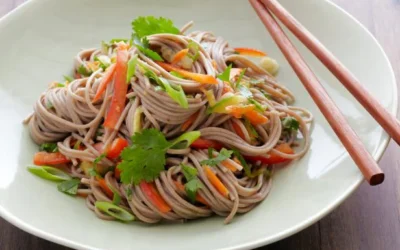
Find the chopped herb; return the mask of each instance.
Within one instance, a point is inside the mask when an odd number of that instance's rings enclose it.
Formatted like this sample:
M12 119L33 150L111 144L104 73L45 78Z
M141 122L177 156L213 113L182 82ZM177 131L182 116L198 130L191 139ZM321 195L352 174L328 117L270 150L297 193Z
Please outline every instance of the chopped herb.
M94 59L94 61L96 61L100 63L100 67L104 70L111 65L111 60L108 56L104 55L99 55L101 56L96 56Z
M180 30L176 27L174 25L172 21L172 20L162 17L157 18L153 16L141 16L132 21L132 26L133 30L138 37L141 38L149 35L161 33L165 33L178 34L180 33Z
M230 158L233 152L233 151L222 148L217 157L204 160L200 162L202 165L215 166L219 164L223 161Z
M246 128L254 139L257 139L259 135L258 134L258 133L254 127L250 122L249 120L245 118L244 120L244 124Z
M176 139L172 142L168 142L161 131L154 129L145 129L140 133L136 133L132 138L133 145L125 148L121 154L122 162L116 167L121 170L121 182L124 184L130 184L132 183L136 185L143 181L149 182L154 181L165 168L164 168L166 161L166 153L168 149L185 140L191 142L199 137L200 133L196 131L186 133ZM197 134L188 138L192 134Z
M80 179L73 179L69 180L62 182L57 185L58 190L67 194L72 195L76 195L77 193L78 187L80 183Z
M39 150L40 151L45 151L51 153L58 152L58 148L57 143L44 143L40 145Z
M94 163L94 167L95 166L100 162L107 156L105 155L107 154L103 153L101 155L96 158L95 159L93 163Z
M60 88L65 87L65 84L61 83L57 83L56 86L56 87Z
M221 74L217 75L217 78L221 80L226 82L230 82L230 73L232 66L232 64L230 64Z
M77 70L78 73L84 76L89 76L93 73L89 70L82 64L82 66L81 64Z
M130 200L132 199L132 190L130 186L128 186L126 190L127 199Z
M291 132L292 131L297 131L299 128L299 123L294 117L288 116L282 119L282 125L284 129Z
M196 196L198 189L199 189L204 187L202 183L197 176L198 171L196 170L198 169L182 164L181 165L182 171L184 175L187 182L184 186L185 186L185 190L190 201L194 204Z
M92 169L89 169L89 175L94 177L99 176L100 176L94 168L90 168Z
M189 48L189 50L194 54L188 53L188 57L191 59L192 59L193 62L197 60L200 55L199 49L200 51L200 49L198 44L192 40L190 40L187 47Z
M209 147L208 150L208 156L210 159L213 158L213 151L216 149Z
M74 78L70 76L66 75L63 75L64 80L68 82L70 82L74 81Z

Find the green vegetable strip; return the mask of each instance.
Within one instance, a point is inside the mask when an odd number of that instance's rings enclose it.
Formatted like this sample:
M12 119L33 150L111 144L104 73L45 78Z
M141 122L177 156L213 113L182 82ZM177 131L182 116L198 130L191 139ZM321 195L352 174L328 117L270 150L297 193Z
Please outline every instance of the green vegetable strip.
M66 173L65 172L53 167L47 166L37 167L39 166L28 166L28 171L44 179L50 180L53 181L63 181L71 179L71 177Z
M95 206L98 209L102 212L108 215L113 217L118 220L126 222L131 221L132 221L135 219L133 215L124 209L112 203L103 201L96 201Z

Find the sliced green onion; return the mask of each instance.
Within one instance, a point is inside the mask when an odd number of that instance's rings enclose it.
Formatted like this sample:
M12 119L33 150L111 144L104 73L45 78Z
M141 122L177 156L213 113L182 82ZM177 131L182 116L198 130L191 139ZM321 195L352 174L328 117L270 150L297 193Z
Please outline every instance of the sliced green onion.
M124 209L117 206L112 203L103 201L96 201L95 206L98 209L102 212L115 218L121 221L125 221L125 222L134 220L134 216L130 213Z
M259 102L252 98L248 98L249 103L254 104L257 111L262 112L264 112L266 109L267 108L259 103Z
M188 101L186 97L185 93L180 85L175 86L175 88L171 86L169 82L164 78L160 77L160 81L162 82L165 89L168 95L183 108L188 108Z
M245 73L247 68L244 68L241 72L236 82L235 87L236 89L238 87Z
M200 131L190 131L192 132L187 132L183 134L171 142L171 144L170 148L175 148L173 149L182 148L186 148L190 146L195 140L199 138L201 134Z
M89 70L82 64L82 66L81 64L77 70L78 73L84 76L89 76L93 73Z
M230 82L230 73L232 66L232 64L230 64L222 73L217 75L217 78L221 80L226 82Z
M80 183L80 179L70 179L72 180L67 180L62 182L57 185L58 190L61 192L71 195L76 195L77 193L78 187Z
M184 79L184 77L179 73L175 71L173 71L169 72L169 73L174 76L179 78Z
M133 132L135 133L139 132L140 133L142 129L142 121L141 116L143 112L143 109L140 105L135 111L134 115Z
M199 51L199 45L195 42L192 40L188 42L188 46L187 46L191 52L195 52L194 53L192 56L190 53L188 54L189 58L190 58L194 61L193 62L197 60L200 54Z
M48 166L40 166L42 167L34 166L28 166L28 171L44 179L45 179L53 181L62 181L69 180L72 178L66 173L56 168Z
M65 81L71 82L74 81L74 77L73 79L72 77L67 75L63 75Z
M136 75L135 74L136 67L138 60L138 56L136 53L128 62L127 77L126 82L129 83L131 78Z
M100 63L100 67L104 70L111 65L111 60L108 56L104 55L100 55L100 56L95 57L95 61L101 62Z

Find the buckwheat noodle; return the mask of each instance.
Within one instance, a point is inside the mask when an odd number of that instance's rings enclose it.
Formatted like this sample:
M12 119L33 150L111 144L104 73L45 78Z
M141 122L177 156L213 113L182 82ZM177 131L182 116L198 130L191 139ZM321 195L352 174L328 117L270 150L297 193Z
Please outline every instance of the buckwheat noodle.
M101 219L114 220L114 218L98 210L94 205L96 201L112 201L99 185L98 181L80 168L80 162L85 161L92 162L102 154L93 145L99 142L104 143L105 147L118 137L124 138L131 143L131 137L134 133L134 123L139 122L143 129L154 128L161 131L170 140L182 134L182 124L197 112L197 117L184 132L196 130L201 131L201 138L218 141L229 149L235 148L243 155L251 156L266 155L270 153L292 160L302 157L308 149L310 144L309 126L313 119L312 114L303 108L291 106L295 99L294 95L263 68L246 57L237 53L224 39L209 32L200 31L184 34L194 23L189 23L181 29L181 34L156 34L148 37L151 48L159 53L167 62L171 62L173 56L179 51L188 47L189 42L195 42L199 47L199 58L195 61L181 67L192 72L214 76L223 72L231 63L237 68L246 68L242 81L253 81L249 89L255 100L267 108L263 113L269 120L268 124L255 126L258 137L255 141L246 126L244 119L239 119L227 114L208 114L207 109L210 105L204 91L211 90L218 102L223 96L224 83L219 80L217 85L205 85L195 81L181 78L171 74L133 46L129 50L129 57L137 55L139 63L176 86L181 85L188 97L188 108L183 108L138 69L130 81L126 104L115 130L106 129L101 126L111 102L113 91L113 84L108 85L103 98L97 102L92 102L101 81L105 74L101 68L94 70L89 77L75 79L63 88L51 86L42 94L33 107L34 113L25 120L28 125L32 139L38 144L49 142L56 142L60 153L72 160L67 167L70 174L82 180L77 194L86 197L86 205ZM233 171L220 164L211 168L228 190L229 196L223 196L208 179L200 162L208 158L208 150L188 149L170 149L167 154L165 169L154 182L156 189L165 201L172 209L166 213L159 210L139 186L122 184L114 175L112 171L106 173L103 180L111 187L123 198L119 206L129 211L139 220L146 223L157 223L161 221L181 221L210 216L214 214L226 217L225 223L229 223L237 213L246 213L267 197L272 185L271 175L266 173L251 178L244 175L243 168L237 161L227 159L238 171ZM198 176L204 187L197 192L205 201L207 205L189 202L185 191L177 187L176 183L185 184L185 178L182 172L181 162L198 170ZM82 66L87 66L101 56L112 58L115 54L115 44L107 49L90 49L81 51L75 58L74 64L75 70ZM291 116L299 123L299 132L288 134L283 132L282 119ZM287 154L275 149L276 145L287 143L297 150L292 154ZM264 169L273 170L273 166L259 162L249 163L253 170ZM98 163L105 167L111 167L117 164L113 159L104 158ZM78 142L83 146L84 150L74 148L74 143ZM141 111L140 122L136 115L137 111ZM238 132L234 127L239 128L242 136L238 136Z

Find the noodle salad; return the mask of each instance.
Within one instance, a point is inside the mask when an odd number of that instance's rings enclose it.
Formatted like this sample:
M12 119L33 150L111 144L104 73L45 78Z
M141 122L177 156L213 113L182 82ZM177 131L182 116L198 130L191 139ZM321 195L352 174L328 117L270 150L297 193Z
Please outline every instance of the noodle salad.
M274 78L279 68L277 62L258 49L242 47L232 48L223 38L206 31L186 32L193 26L192 21L179 30L170 19L161 17L145 16L132 21L132 34L130 39L113 39L108 42L102 42L100 48L81 50L74 59L74 77L64 76L65 81L52 83L33 106L34 112L25 120L33 140L40 146L28 170L38 176L58 183L58 190L69 195L83 197L88 208L101 219L125 221L136 220L147 223L157 223L161 221L182 221L215 215L225 216L225 223L231 222L236 213L247 213L267 197L272 185L273 169L304 156L310 145L309 126L313 119L312 114L303 108L291 106L295 100L294 95Z

